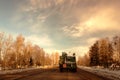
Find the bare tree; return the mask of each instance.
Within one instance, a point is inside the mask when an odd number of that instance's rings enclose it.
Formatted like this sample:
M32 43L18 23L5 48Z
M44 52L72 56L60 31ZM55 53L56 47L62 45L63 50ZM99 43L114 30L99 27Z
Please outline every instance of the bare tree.
M88 54L83 55L85 56L79 56L78 59L77 64L81 66L89 66L90 64L90 58Z
M45 53L44 49L39 47L38 45L31 45L33 44L29 42L25 43L25 39L21 34L16 37L16 40L13 40L12 36L5 36L4 33L0 33L0 66L4 69L22 68L25 68L33 66L40 66L49 65L53 62L52 61L51 55ZM55 63L56 65L58 62L58 56L59 56L57 52L56 52L54 56L55 60L56 60Z
M103 67L108 67L111 63L112 58L113 54L112 50L112 46L108 38L104 39L101 39L99 42L99 59L100 65L105 66Z
M55 65L58 65L59 57L59 53L57 52L55 52Z
M46 54L45 57L45 65L52 65L52 60L50 54Z
M34 61L34 65L39 66L41 66L42 62L42 60L40 59L42 59L41 55L40 51L41 53L41 50L39 46L37 45L36 44L33 48L33 53Z
M15 43L16 55L16 68L20 68L21 66L21 55L24 55L22 54L23 52L24 47L23 49L24 45L25 47L24 40L25 40L23 36L21 34L17 36Z
M3 57L2 67L5 69L8 68L10 68L11 65L9 65L10 63L10 57L12 56L9 56L13 53L12 49L13 39L11 35L10 35L7 37L6 38L4 41L3 53L4 53L2 57ZM11 62L12 62L12 61L11 60Z

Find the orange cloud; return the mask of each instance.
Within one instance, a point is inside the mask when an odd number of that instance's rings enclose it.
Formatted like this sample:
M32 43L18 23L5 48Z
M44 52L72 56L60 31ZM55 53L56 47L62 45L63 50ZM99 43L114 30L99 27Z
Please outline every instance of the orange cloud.
M90 9L89 8L87 13L85 10L84 15L83 13L81 18L81 15L77 15L77 17L80 21L80 22L76 24L76 23L71 26L65 27L62 29L66 32L64 33L71 35L69 36L77 37L81 37L86 35L89 34L89 35L95 33L102 31L118 31L120 28L119 29L120 23L119 25L120 15L119 16L120 12L114 5L109 5L105 6L107 5L102 6L104 5L100 6L92 7ZM94 13L91 12L91 11L93 7L93 11ZM89 16L87 15L89 12Z

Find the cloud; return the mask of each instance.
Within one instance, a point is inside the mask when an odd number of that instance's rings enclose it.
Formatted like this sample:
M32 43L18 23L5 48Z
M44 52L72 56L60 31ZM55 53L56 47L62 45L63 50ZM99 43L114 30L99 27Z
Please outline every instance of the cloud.
M92 45L93 44L98 40L100 39L96 37L94 37L87 39L87 41L88 45Z
M29 35L31 36L26 36L26 40L29 41L30 41L34 44L36 44L40 46L40 47L44 47L49 48L53 46L54 44L50 38L46 35L39 36L37 35Z
M67 52L69 56L70 55L74 55L72 54L75 53L77 58L79 56L84 56L89 50L88 46L76 46L78 47L73 47L71 48L59 50L58 49L54 49L50 48L52 49L48 48L50 49L45 49L45 52L51 54L54 52L58 52L60 56L62 53L63 52Z
M78 47L74 47L62 50L63 51L67 52L68 53L70 54L68 55L73 55L71 54L76 53L76 56L83 56L87 53L89 49L88 46L76 46Z
M44 49L46 53L51 54L57 52L60 54L63 52L60 50L49 48L48 49Z
M114 34L119 33L119 26L120 16L119 5L120 1L118 0L72 0L26 0L27 2L27 4L21 4L21 5L13 17L14 19L12 23L13 23L15 27L16 27L20 26L19 31L20 32L24 30L27 33L33 34L34 35L27 36L30 41L30 38L32 42L40 45L41 46L48 48L48 47L53 49L57 48L58 49L64 49L69 48L71 49L73 47L78 46L82 47L83 46L88 46L96 40L97 38L105 36L110 36ZM81 47L80 50L82 50ZM45 36L43 35L46 34ZM84 47L82 48L84 48L87 49ZM86 51L88 50L83 50Z
M29 30L34 33L39 33L42 28L42 26L39 22L35 22L37 23L33 23L30 27Z
M80 17L79 16L80 20L78 23L74 23L74 24L69 26L65 26L63 29L64 32L70 36L75 37L82 37L88 35L93 35L93 34L95 35L100 32L105 32L103 33L110 32L114 31L115 32L119 30L120 28L119 28L120 12L118 9L119 8L116 8L115 4L113 5L106 5L108 6L104 5L96 6L94 10L94 7L88 8L88 11L89 9L92 10L92 8L94 13L91 13L89 10L86 14L86 10L84 13L84 15L82 13L82 16L86 16L88 17ZM87 14L90 13L89 16Z

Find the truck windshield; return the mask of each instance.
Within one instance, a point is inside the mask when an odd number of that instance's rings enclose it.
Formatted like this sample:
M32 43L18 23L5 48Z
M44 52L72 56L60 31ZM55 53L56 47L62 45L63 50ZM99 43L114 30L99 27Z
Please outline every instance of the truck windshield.
M71 62L75 62L75 57L69 56L66 58L66 60Z

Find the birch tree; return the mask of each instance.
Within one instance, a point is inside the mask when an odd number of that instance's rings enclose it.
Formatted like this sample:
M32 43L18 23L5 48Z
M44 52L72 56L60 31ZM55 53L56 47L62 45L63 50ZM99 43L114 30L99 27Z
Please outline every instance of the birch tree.
M113 43L112 41L113 45L114 55L113 56L114 62L119 63L120 63L120 37L119 36L115 36L113 39Z

